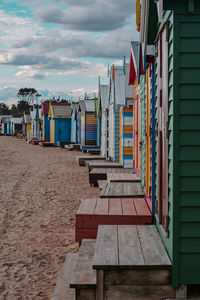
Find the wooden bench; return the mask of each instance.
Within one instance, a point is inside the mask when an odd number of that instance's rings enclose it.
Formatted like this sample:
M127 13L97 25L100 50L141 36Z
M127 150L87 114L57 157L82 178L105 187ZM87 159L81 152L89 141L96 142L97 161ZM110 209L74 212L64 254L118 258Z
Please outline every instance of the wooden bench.
M95 240L83 240L79 251L77 261L70 280L70 288L74 288L76 291L76 300L84 300L86 299L91 300L95 300L96 298L96 273L92 266L94 253L94 250L96 242Z
M144 193L141 186L140 182L107 182L109 183L105 184L101 192L100 197L101 198L120 198L124 197L126 198L131 197L142 198L144 197Z
M105 160L105 158L99 155L91 155L89 156L77 156L78 162L79 162L79 166L85 166L85 161L88 160Z
M98 227L98 225L129 224L152 224L152 216L147 205L145 200L141 198L122 198L110 199L106 198L102 199L98 198L96 199L86 199L82 200L81 204L76 214L76 226L75 230L76 242L81 243L82 239L96 239Z
M89 181L91 185L98 186L98 180L107 180L107 174L122 173L131 174L133 173L133 169L115 168L93 168L89 173Z
M88 167L89 171L90 171L94 168L123 168L123 166L119 163L113 162L106 160L102 161L96 160L90 161L92 160L85 160L85 166Z
M71 289L70 286L70 281L71 275L73 271L78 257L78 253L68 253L67 256L60 274L54 291L52 295L51 300L75 300L75 293L74 289Z
M157 230L154 225L119 225L103 226L99 226L93 263L93 267L97 272L97 281L98 279L97 291L98 299L111 299L120 300L122 299L131 300L135 299L140 300L148 300L168 298L174 298L175 294L175 290L171 285L171 263Z

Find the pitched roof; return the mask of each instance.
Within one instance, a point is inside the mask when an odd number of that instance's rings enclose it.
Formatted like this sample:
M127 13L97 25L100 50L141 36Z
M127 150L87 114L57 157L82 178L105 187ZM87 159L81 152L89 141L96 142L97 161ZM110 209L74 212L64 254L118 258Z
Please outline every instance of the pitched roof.
M107 85L100 85L100 97L101 105L102 109L104 109L108 108L108 98L109 100L108 95L108 90L109 86Z
M58 105L51 105L53 113L53 118L71 118L71 106L67 105L62 106Z

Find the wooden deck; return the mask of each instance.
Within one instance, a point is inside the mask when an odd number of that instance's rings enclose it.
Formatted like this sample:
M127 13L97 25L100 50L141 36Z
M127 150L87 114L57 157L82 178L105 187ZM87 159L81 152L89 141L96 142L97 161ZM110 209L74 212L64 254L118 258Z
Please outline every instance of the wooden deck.
M106 183L107 185L107 180L98 180L98 186L101 191Z
M152 224L152 216L149 210L145 200L140 198L114 198L110 199L106 198L102 199L98 198L96 199L88 199L82 200L81 204L76 214L76 242L81 243L82 239L89 238L96 239L97 233L98 225L129 224Z
M168 256L157 230L154 225L111 225L103 226L99 225L99 227L93 264L94 269L110 270L127 268L132 269L151 269L155 268L164 269L171 269L171 262Z
M85 166L85 161L88 160L105 160L105 158L99 155L89 155L87 156L77 156L77 159L79 163L79 166Z
M120 163L112 162L107 160L103 161L96 160L92 161L90 160L86 160L85 162L85 166L88 167L89 171L90 171L94 168L123 168L123 167Z
M134 197L139 198L144 197L144 193L141 186L140 182L107 182L109 183L105 184L101 192L100 197L103 198L116 198L127 197L125 198Z
M112 174L108 174L107 177L107 181L110 182L141 182L141 178L136 174L132 174L120 173L116 173Z
M80 144L68 144L70 145L65 145L64 148L68 149L70 151L80 151Z
M54 291L51 297L51 300L75 300L75 292L74 290L70 288L70 281L71 275L75 267L76 261L77 263L78 254L76 253L69 253L68 255L67 253L66 259L60 274Z
M118 173L131 174L133 173L133 169L115 168L93 168L89 173L89 181L91 185L98 186L98 180L107 180L107 174L113 174Z

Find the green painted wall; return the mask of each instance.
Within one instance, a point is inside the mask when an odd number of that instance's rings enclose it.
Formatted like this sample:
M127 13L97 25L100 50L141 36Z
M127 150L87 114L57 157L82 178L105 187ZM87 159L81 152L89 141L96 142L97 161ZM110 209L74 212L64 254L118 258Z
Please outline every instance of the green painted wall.
M198 1L194 0L195 14L188 12L188 7L189 1L173 1L169 0L167 8L175 8L174 12L166 12L168 24L169 54L169 106L168 111L169 115L168 122L169 153L168 166L168 214L169 218L168 229L168 237L164 232L156 219L156 224L173 264L172 275L174 287L183 284L200 284L200 181L200 5ZM157 185L156 187L156 197L157 195Z

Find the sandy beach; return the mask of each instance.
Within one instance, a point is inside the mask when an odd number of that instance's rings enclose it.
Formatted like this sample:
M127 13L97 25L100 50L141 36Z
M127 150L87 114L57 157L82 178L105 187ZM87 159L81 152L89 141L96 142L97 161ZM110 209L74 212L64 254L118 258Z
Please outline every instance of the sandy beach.
M16 138L0 136L0 300L49 299L54 289L58 276L66 255L69 252L76 252L78 249L78 244L74 242L74 233L75 213L82 198L92 198L99 195L99 189L89 186L87 168L79 167L76 158L79 152L71 152L65 149L55 148L45 148L28 144L23 140L17 140Z

